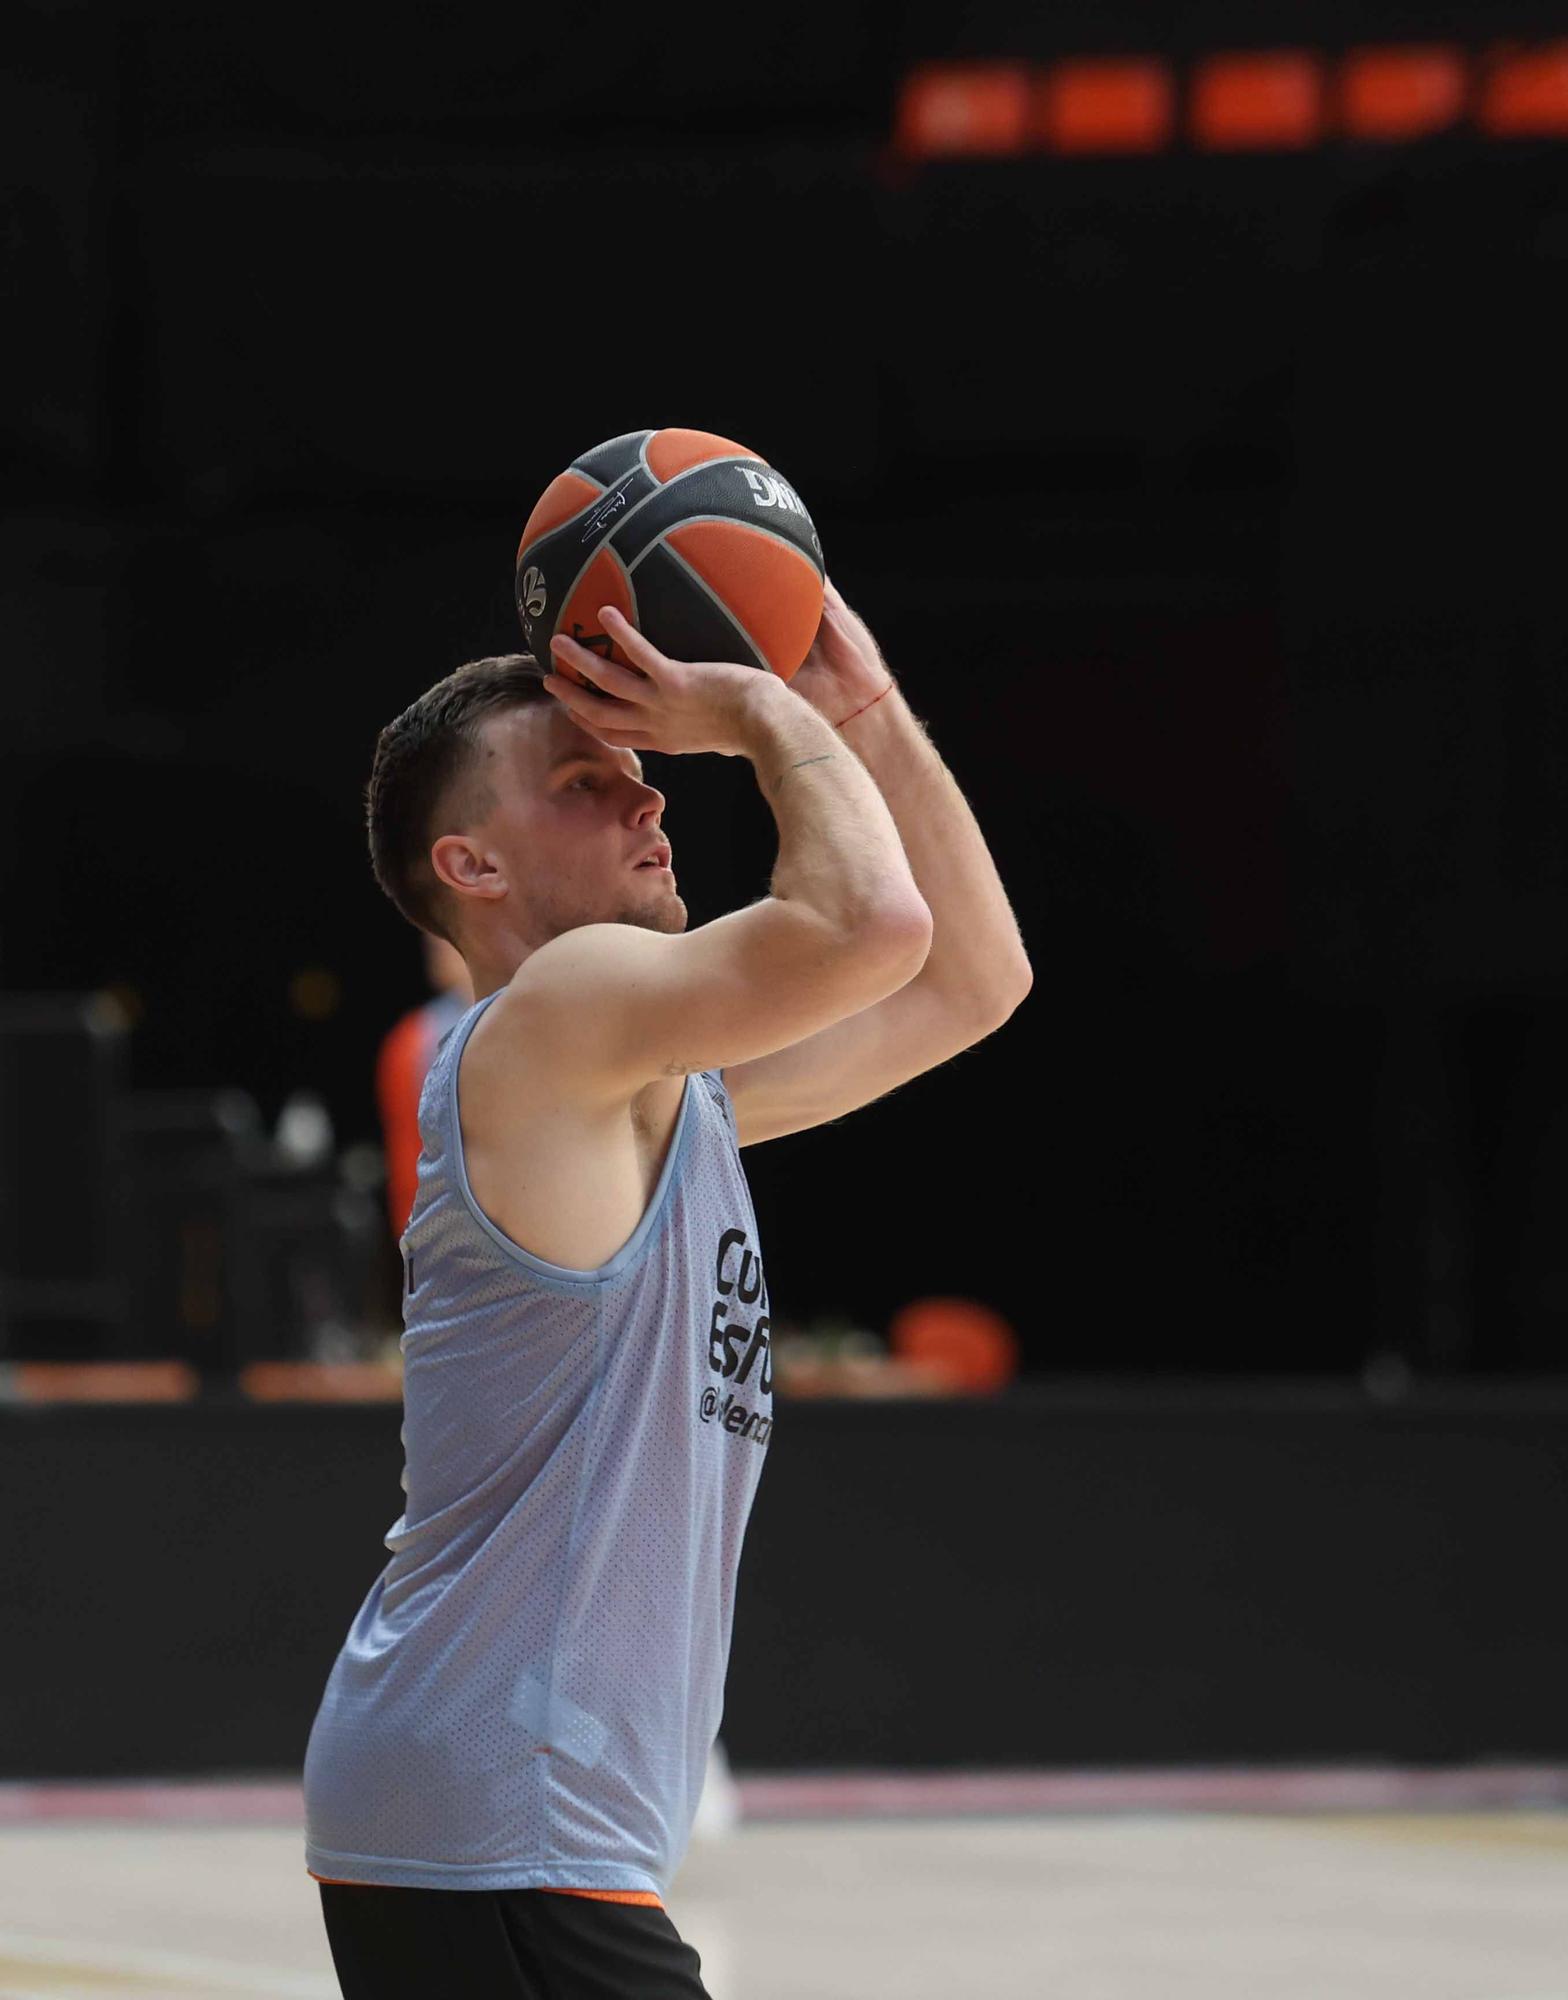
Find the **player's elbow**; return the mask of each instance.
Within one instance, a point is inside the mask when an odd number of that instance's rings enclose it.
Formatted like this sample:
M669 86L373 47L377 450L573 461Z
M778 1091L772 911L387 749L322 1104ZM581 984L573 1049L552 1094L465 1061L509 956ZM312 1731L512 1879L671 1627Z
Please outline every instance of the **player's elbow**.
M890 969L900 974L899 984L907 983L921 971L930 953L934 932L934 923L930 909L922 897L917 894L880 906L866 917L857 929L858 938L887 961Z

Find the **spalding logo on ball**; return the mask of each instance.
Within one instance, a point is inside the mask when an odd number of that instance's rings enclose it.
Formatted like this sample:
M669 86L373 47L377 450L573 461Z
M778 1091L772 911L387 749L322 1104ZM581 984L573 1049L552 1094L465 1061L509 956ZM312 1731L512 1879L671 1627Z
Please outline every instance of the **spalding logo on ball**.
M560 631L602 655L629 665L599 625L599 607L613 603L660 651L677 660L743 662L790 679L806 658L822 617L824 568L819 538L800 496L766 461L731 440L698 430L662 429L628 433L588 450L550 484L528 518L517 554L516 601L527 645L536 658L573 680L581 676L549 653L550 638Z

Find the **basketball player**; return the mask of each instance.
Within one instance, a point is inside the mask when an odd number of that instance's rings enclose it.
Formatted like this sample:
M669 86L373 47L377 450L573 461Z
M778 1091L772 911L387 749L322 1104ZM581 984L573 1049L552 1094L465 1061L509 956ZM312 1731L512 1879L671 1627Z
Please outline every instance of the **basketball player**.
M469 662L381 731L367 794L376 877L403 915L458 947L476 998L442 1040L422 1090L417 1194L405 1233L405 1511L384 1539L392 1558L371 1587L332 1669L305 1754L306 1868L317 1878L341 1991L351 2000L506 1995L538 2000L700 2000L700 1965L661 1900L683 1853L720 1712L741 1541L772 1428L768 1290L739 1148L839 1117L974 1044L1012 1013L1031 977L1011 911L973 817L863 626L830 584L818 640L792 683L744 665L671 661L607 607L601 618L632 670L558 637L551 645L591 689L518 655ZM642 752L744 756L778 823L771 895L691 931Z

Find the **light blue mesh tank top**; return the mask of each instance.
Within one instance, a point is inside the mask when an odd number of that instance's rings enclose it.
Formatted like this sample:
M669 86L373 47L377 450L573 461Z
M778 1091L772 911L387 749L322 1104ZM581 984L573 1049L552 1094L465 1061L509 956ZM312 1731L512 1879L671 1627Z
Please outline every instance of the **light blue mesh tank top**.
M458 1061L491 995L469 1008L441 1040L422 1089L417 1197L404 1236L404 1511L383 1539L392 1557L370 1589L331 1671L309 1738L304 1767L307 1870L320 1878L412 1887L636 1889L662 1896L684 1853L720 1719L738 1559L772 1424L769 1301L728 1092L718 1071L690 1074L658 1185L635 1233L605 1266L583 1273L548 1263L514 1243L480 1211L467 1181L458 1120Z

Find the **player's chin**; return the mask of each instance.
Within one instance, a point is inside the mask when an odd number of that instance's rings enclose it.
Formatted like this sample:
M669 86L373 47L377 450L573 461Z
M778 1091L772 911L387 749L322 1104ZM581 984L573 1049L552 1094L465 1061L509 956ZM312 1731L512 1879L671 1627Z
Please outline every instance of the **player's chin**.
M674 889L667 886L663 894L648 896L635 907L627 909L622 920L640 927L667 934L679 933L686 928L688 917L686 906Z

